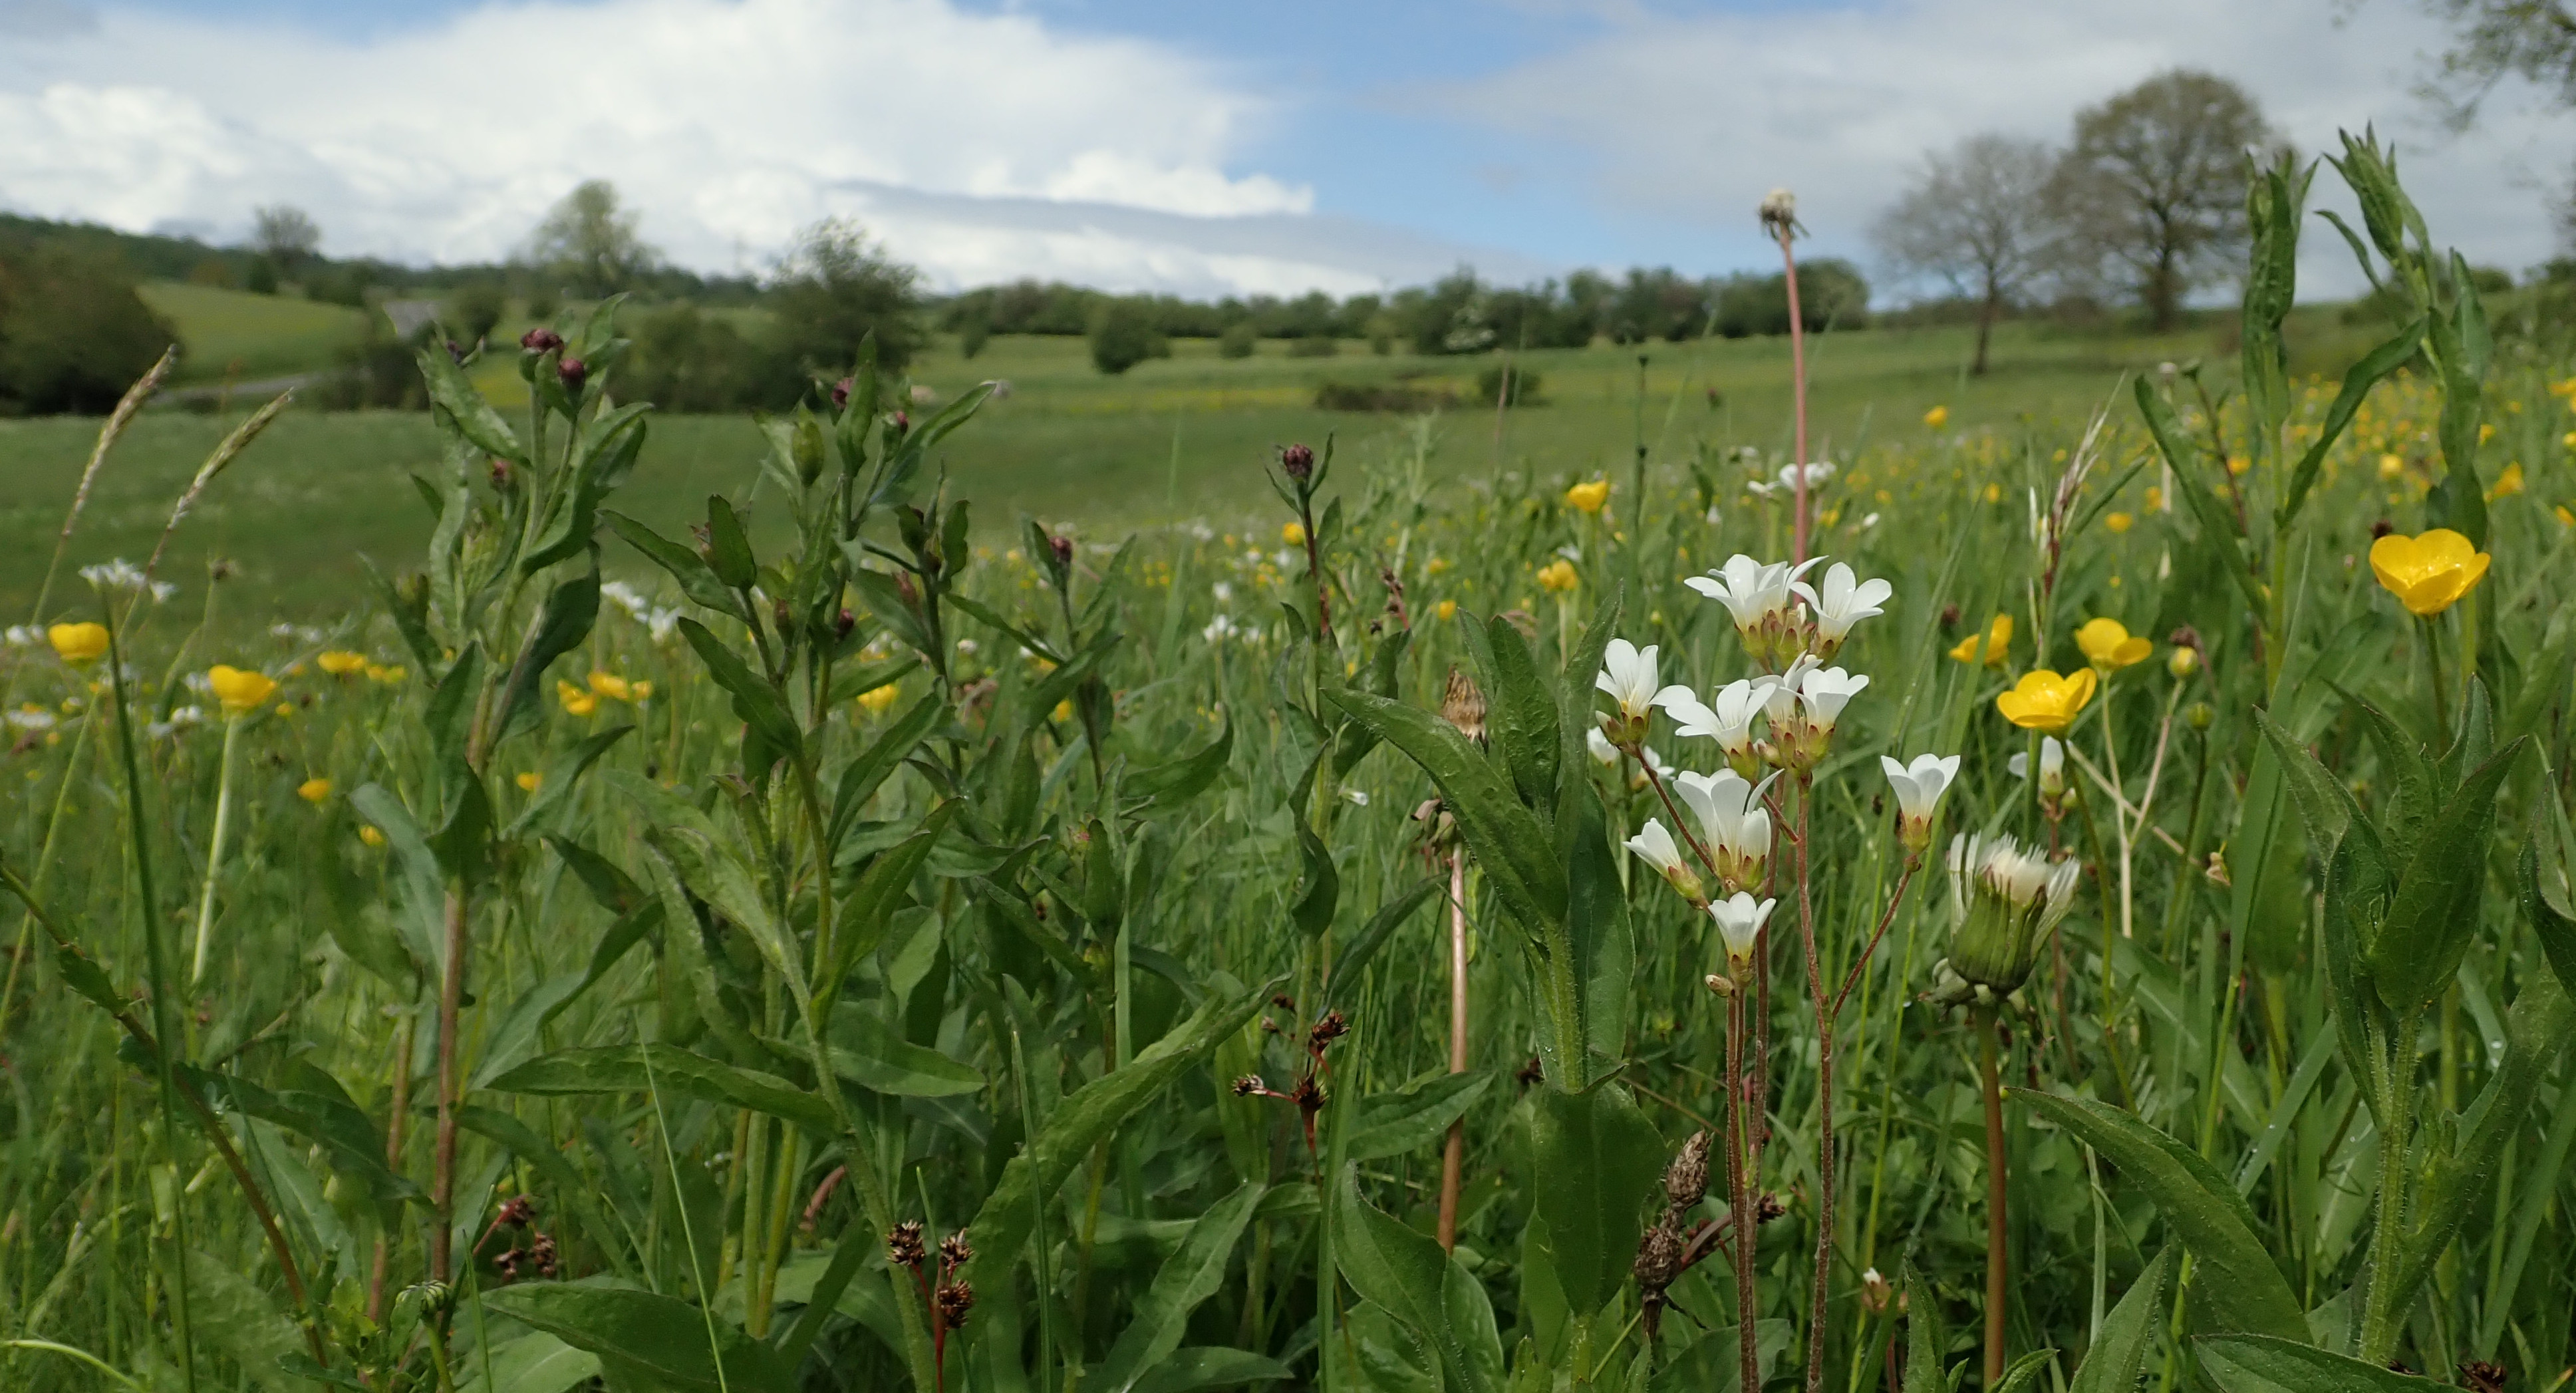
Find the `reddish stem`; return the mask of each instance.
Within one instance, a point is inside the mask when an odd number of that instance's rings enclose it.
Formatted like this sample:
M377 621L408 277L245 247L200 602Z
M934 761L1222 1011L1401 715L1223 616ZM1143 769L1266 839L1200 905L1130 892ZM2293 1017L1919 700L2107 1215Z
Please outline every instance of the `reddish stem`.
M1797 467L1795 495L1794 562L1803 562L1808 556L1810 513L1808 478L1808 417L1806 401L1806 378L1803 356L1803 326L1796 265L1792 249L1792 227L1784 222L1777 230L1783 256L1792 355L1795 462Z

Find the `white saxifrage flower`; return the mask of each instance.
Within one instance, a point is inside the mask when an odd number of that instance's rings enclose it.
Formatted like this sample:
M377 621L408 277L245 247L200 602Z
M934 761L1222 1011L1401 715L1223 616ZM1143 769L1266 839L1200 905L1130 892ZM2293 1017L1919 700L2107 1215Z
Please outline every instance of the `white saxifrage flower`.
M1659 688L1657 677L1657 646L1649 645L1641 650L1627 640L1614 638L1605 647L1602 670L1596 675L1596 689L1609 694L1619 706L1622 737L1617 743L1632 743L1642 737Z
M1720 880L1731 893L1760 883L1774 839L1770 818L1761 800L1776 774L1767 776L1758 784L1750 783L1730 769L1711 776L1685 772L1674 779L1682 800L1697 821L1713 857Z
M1850 674L1838 666L1811 671L1803 675L1799 690L1801 712L1809 729L1820 740L1830 735L1842 711L1852 697L1868 686L1870 679L1865 675Z
M1801 563L1761 563L1744 554L1736 554L1707 576L1684 578L1686 586L1727 606L1749 655L1759 662L1784 661L1797 648L1791 611L1793 585L1824 558L1813 558Z
M1750 963L1762 929L1776 906L1776 899L1756 900L1749 892L1737 892L1726 900L1712 901L1708 907L1718 926L1728 954L1730 968L1739 973Z
M2064 746L2056 738L2043 735L2041 739L2040 766L2040 791L2052 799L2062 794L2066 787L2064 772ZM2008 770L2015 777L2025 779L2029 777L2027 751L2013 753L2008 762Z
M1962 757L1955 755L1943 757L1927 753L1916 756L1910 765L1882 755L1881 764L1899 804L1900 840L1910 854L1919 856L1929 843L1931 826L1940 799L1955 780Z
M1680 736L1710 738L1718 741L1736 772L1750 776L1761 764L1753 732L1753 722L1764 713L1769 694L1777 684L1777 678L1767 677L1735 680L1717 692L1714 704L1702 702L1692 689L1678 685L1666 687L1656 695L1656 704L1675 720Z
M1586 733L1586 748L1591 757L1602 766L1616 766L1622 754L1596 726Z
M1657 818L1649 818L1637 835L1627 840L1624 846L1657 870L1678 892L1695 905L1705 901L1704 888L1687 855Z
M1821 587L1811 587L1804 581L1793 582L1792 589L1805 603L1811 613L1814 630L1812 648L1820 658L1830 658L1859 620L1884 614L1883 603L1893 596L1893 584L1882 578L1860 581L1851 567L1838 561L1826 571Z

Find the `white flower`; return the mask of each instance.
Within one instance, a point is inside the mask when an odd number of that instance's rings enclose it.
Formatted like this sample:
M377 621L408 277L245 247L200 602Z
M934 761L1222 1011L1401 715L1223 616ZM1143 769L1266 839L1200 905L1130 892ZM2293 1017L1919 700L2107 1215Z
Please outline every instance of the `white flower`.
M1716 861L1720 877L1731 890L1759 882L1772 845L1772 826L1761 800L1777 773L1754 785L1729 768L1711 776L1685 772L1674 779L1683 802L1698 823Z
M1203 640L1211 644L1219 643L1238 634L1239 628L1229 614L1217 613L1201 631Z
M5 642L9 647L30 647L44 640L43 630L33 625L12 625L5 630Z
M1802 683L1819 667L1813 655L1800 654L1764 694L1764 709L1775 735L1796 724Z
M79 574L95 588L137 590L145 585L145 577L141 571L122 558L114 558L108 562L80 568Z
M616 605L638 622L648 622L653 610L646 599L628 583L621 581L610 581L602 584L600 593L602 598Z
M1643 757L1642 763L1659 777L1669 779L1676 777L1676 769L1666 761L1650 746L1640 745L1640 751ZM1644 776L1642 770L1635 783L1642 786Z
M2064 747L2056 738L2043 735L2041 740L2040 779L2042 792L2053 797L2063 793L2065 788L2064 767ZM2013 776L2028 780L2028 754L2024 751L2014 753L2008 761L2008 770Z
M1837 468L1829 461L1818 460L1804 466L1805 482L1811 492L1833 476ZM1799 483L1800 467L1794 464L1782 466L1777 477L1777 489L1794 494Z
M1882 515L1878 512L1874 511L1865 515L1860 523L1860 529L1865 530L1873 528L1879 523Z
M955 641L956 651L961 654L971 656L976 654L979 650L979 645L977 641L971 638L960 638Z
M1370 796L1366 791L1355 788L1347 788L1342 791L1342 796L1356 806L1367 807L1370 803Z
M1978 894L1994 896L2017 913L2036 911L2035 930L2042 934L2056 925L2070 911L2082 866L2073 859L2052 863L2040 848L2021 849L2011 835L2005 834L1989 838L1970 836L1954 837L1948 860L1959 913L1964 919Z
M1620 752L1596 726L1587 731L1586 742L1587 751L1596 762L1606 767L1616 765L1621 757Z
M178 588L175 583L165 582L155 582L150 587L150 594L155 603L165 603L177 594Z
M1793 566L1786 562L1765 564L1739 552L1707 576L1685 578L1685 584L1702 595L1725 604L1740 630L1757 630L1765 621L1784 617L1792 597L1792 585L1810 568L1822 561L1821 556Z
M4 718L9 726L28 731L41 731L53 729L57 723L53 714L41 709L22 709L8 711Z
M1679 735L1715 738L1732 761L1750 760L1754 752L1752 721L1762 713L1769 693L1777 684L1777 678L1738 679L1717 692L1714 706L1702 702L1689 687L1674 685L1657 692L1655 701L1676 721Z
M1624 720L1633 725L1644 723L1652 708L1657 691L1657 646L1649 645L1641 650L1625 639L1612 638L1607 645L1603 657L1603 668L1596 676L1596 689L1611 695L1617 703Z
M1213 598L1220 604L1229 603L1233 596L1233 588L1230 582L1220 580L1214 583L1211 588Z
M1853 675L1838 667L1805 672L1798 691L1807 724L1811 732L1819 736L1830 735L1841 712L1850 699L1869 684L1870 680L1866 675Z
M657 645L667 645L676 634L676 624L683 614L676 608L653 609L645 619L651 640Z
M1803 580L1792 584L1792 590L1804 600L1813 614L1817 636L1825 644L1839 644L1858 620L1883 614L1882 604L1893 595L1892 583L1876 577L1863 583L1849 565L1837 561L1826 571L1821 589L1809 587Z
M201 695L211 694L213 690L211 680L206 673L200 671L187 673L183 679L183 683L188 689Z
M1671 834L1657 819L1649 818L1637 834L1623 844L1652 867L1687 898L1697 901L1703 896L1700 881Z
M1756 900L1749 892L1738 891L1728 899L1710 902L1709 909L1721 932L1731 965L1741 965L1749 962L1762 929L1778 902L1773 899Z
M1915 757L1910 766L1887 756L1881 756L1882 767L1896 796L1900 814L1900 838L1909 851L1919 853L1928 843L1930 826L1940 800L1956 777L1961 757L1957 755L1943 757L1927 753Z

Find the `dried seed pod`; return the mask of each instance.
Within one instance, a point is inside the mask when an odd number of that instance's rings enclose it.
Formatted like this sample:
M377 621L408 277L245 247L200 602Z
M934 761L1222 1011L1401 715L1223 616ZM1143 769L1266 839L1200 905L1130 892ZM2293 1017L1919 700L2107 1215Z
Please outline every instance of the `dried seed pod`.
M1709 1135L1703 1130L1694 1133L1676 1153L1665 1174L1664 1183L1671 1212L1677 1215L1696 1207L1705 1196L1709 1179Z
M943 1237L940 1241L938 1247L942 1262L950 1268L960 1266L972 1260L974 1251L963 1229Z
M1441 710L1442 718L1468 738L1480 744L1485 742L1488 704L1482 692L1463 670L1454 666L1448 672Z
M887 1247L890 1260L897 1265L917 1268L925 1258L922 1223L908 1220L896 1223L887 1235Z
M1641 1239L1632 1270L1641 1288L1649 1292L1661 1292L1681 1274L1684 1244L1680 1234L1669 1225L1659 1224L1648 1229Z
M934 1304L945 1328L951 1330L963 1328L975 1303L975 1295L970 1283L959 1281L940 1286L934 1294Z

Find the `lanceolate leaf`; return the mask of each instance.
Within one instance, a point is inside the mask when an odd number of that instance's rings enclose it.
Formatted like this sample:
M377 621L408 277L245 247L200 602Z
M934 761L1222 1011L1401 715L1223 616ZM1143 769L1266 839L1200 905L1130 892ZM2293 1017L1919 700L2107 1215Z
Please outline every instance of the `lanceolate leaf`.
M2305 1312L2269 1253L2249 1207L2229 1183L2193 1151L2130 1114L2103 1103L2014 1088L2009 1092L2099 1151L2156 1203L2172 1230L2198 1260L2194 1280L2207 1297L2209 1310L2230 1329L2302 1338L2306 1335Z
M2379 996L2393 1012L2408 1013L2435 999L2449 984L2476 931L2487 871L2486 856L2496 815L2495 794L2525 744L2521 740L2492 756L2465 779L2438 816L2420 835L2384 921L2368 949L2371 971Z
M600 1357L612 1370L625 1365L668 1387L702 1391L739 1390L743 1393L792 1393L796 1382L775 1351L728 1321L710 1318L698 1307L674 1297L624 1287L581 1283L528 1282L485 1291L480 1299L488 1307Z
M644 1093L650 1087L711 1102L748 1108L780 1117L828 1136L837 1130L834 1114L825 1100L778 1077L732 1066L668 1045L638 1044L567 1049L539 1057L511 1069L488 1084L494 1091L545 1096ZM645 1054L650 1049L649 1086Z
M1212 785L1225 770L1233 748L1234 730L1229 717L1213 741L1197 751L1169 762L1131 771L1122 780L1123 793L1146 800L1143 812L1147 814L1180 805Z
M2332 772L2325 769L2291 733L2279 725L2268 712L2258 708L2253 713L2261 733L2274 751L2278 768L2301 813L2307 829L2310 849L2320 862L2328 864L2347 827L2360 813L2350 790Z
M2234 521L2201 475L2207 465L2201 452L2184 435L2180 424L2149 378L2142 375L2134 382L2134 394L2142 414L2195 518L2202 544L2222 559L2248 602L2261 612L2265 598L2244 553Z
M731 695L734 714L752 728L767 744L789 753L800 747L800 734L794 718L776 691L726 644L694 619L682 618L677 627L708 668L710 676Z
M1355 1166L1345 1166L1330 1201L1335 1256L1345 1279L1364 1299L1376 1303L1433 1346L1448 1377L1472 1393L1487 1393L1485 1361L1472 1358L1449 1319L1449 1305L1444 1288L1452 1263L1435 1241L1368 1204L1357 1191Z
M2531 923L2546 958L2563 988L2576 994L2576 920L2562 914L2544 887L2542 876L2561 877L2557 862L2553 809L2545 801L2536 811L2519 866L2519 894L2522 910ZM2545 844L2553 848L2548 871L2544 873L2539 849ZM2564 903L2563 878L2550 888L2559 889L2558 903Z
M1948 1387L1943 1370L1947 1354L1947 1335L1943 1325L1939 1304L1923 1275L1909 1264L1904 1273L1905 1303L1907 1310L1907 1352L1903 1393L1943 1393ZM2113 1393L2130 1393L2129 1385L2118 1385Z
M1427 878L1383 904L1363 928L1336 951L1331 962L1324 995L1327 1003L1346 998L1346 992L1355 989L1360 973L1409 916L1446 887L1439 878Z
M1529 931L1542 932L1562 919L1566 894L1565 873L1546 828L1497 777L1491 764L1460 734L1434 714L1343 687L1326 691L1325 699L1378 731L1382 738L1419 764L1434 781L1506 908Z
M548 595L534 627L513 664L498 710L489 728L504 735L533 717L537 708L530 701L553 661L579 645L588 635L596 619L600 595L600 579L595 563L589 571L557 585Z
M2172 1248L2161 1250L2106 1318L2071 1383L2068 1393L2133 1393L2146 1354L2154 1344L2159 1316L2163 1313L2163 1293L2175 1264Z
M459 431L478 451L524 465L528 459L510 426L472 384L456 361L437 343L419 349L415 355L433 404L456 426Z
M2335 401L2329 406L2320 434L2298 460L2289 488L2276 513L2276 527L2286 529L2301 509L2329 450L2347 427L2374 386L2416 356L2429 324L2420 318L2392 338L2379 345L2348 369Z
M1101 1393L1129 1393L1148 1372L1160 1366L1180 1345L1187 1332L1191 1312L1216 1292L1226 1273L1233 1252L1266 1186L1250 1181L1225 1198L1217 1201L1194 1222L1181 1244L1163 1264L1103 1362L1084 1379L1084 1385Z
M1361 1100L1343 1148L1347 1160L1358 1162L1406 1153L1433 1142L1472 1105L1494 1079L1490 1071L1431 1076L1399 1091L1380 1094Z
M1522 802L1535 808L1554 804L1561 746L1556 701L1519 631L1508 621L1496 616L1485 625L1486 650L1491 660L1485 671L1488 736L1506 764Z
M2253 1334L2205 1336L2195 1342L2203 1369L2224 1393L2383 1393L2436 1393L2447 1385L2341 1355L2296 1340Z
M739 602L696 552L672 542L635 520L608 509L600 513L614 532L673 576L689 600L722 613L739 613Z
M1529 1174L1547 1179L1535 1188L1534 1211L1545 1223L1551 1262L1571 1311L1579 1317L1600 1308L1624 1281L1642 1230L1643 1206L1658 1182L1669 1156L1658 1134L1622 1086L1605 1082L1580 1095L1549 1088L1533 1090L1529 1098Z

